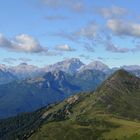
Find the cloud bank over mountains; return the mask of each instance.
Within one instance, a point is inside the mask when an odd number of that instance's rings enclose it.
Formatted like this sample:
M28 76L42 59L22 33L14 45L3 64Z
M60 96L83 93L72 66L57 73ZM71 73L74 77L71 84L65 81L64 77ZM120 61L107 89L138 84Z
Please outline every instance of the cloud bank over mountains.
M140 36L140 24L132 22L128 22L123 20L115 19L111 19L107 21L107 25L110 30L115 34L119 36L128 36L135 37L139 38Z

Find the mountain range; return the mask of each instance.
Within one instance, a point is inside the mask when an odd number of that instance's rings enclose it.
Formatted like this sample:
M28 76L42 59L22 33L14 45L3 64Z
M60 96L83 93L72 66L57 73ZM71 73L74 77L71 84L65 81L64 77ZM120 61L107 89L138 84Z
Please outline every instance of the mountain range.
M13 82L1 85L0 86L0 117L7 117L11 116L16 115L23 112L29 112L50 104L61 101L70 96L79 92L86 91L95 90L97 86L99 86L102 82L107 76L105 73L98 71L91 71L87 70L89 71L84 71L79 73L75 75L71 75L67 73L60 71L48 72L44 75L36 78L24 79L26 80L18 81L18 80Z
M45 74L47 72L61 71L72 74L78 71L78 69L84 65L80 60L76 58L71 58L73 59L67 59L61 62L55 63L56 64L46 66L41 68L33 65L29 65L26 63L22 63L16 66L9 66L11 67L1 64L0 66L0 70L4 72L8 72L10 73L19 79L23 79L21 80L28 78L32 78ZM14 77L13 80L15 80ZM2 83L2 82L0 83L1 85Z
M18 79L18 80L22 80L28 78L33 78L38 76L43 75L48 72L61 71L68 73L72 75L79 72L87 70L96 70L101 71L105 73L112 73L116 70L121 68L131 72L137 75L138 76L140 76L140 66L136 65L123 66L116 68L109 68L107 65L100 61L94 61L88 64L87 65L80 61L80 59L76 58L70 58L72 59L67 59L60 62L58 62L54 64L43 67L39 67L32 65L30 65L26 63L22 63L16 66L8 66L1 64L0 67L0 73L6 73L3 75L10 78L6 80L2 78L4 77L0 75L0 84L7 83L14 81Z
M140 79L134 75L126 71L121 69L112 74L99 86L95 92L94 91L86 92L74 95L63 101L59 103L56 103L46 107L44 107L34 112L30 113L25 113L18 116L14 117L8 119L0 120L1 127L0 128L0 138L4 140L14 140L16 139L25 140L23 139L30 140L86 140L84 139L91 140L140 140Z
M110 68L102 62L98 61L94 61L87 65L83 64L79 59L74 58L68 59L58 63L43 68L39 68L34 66L23 63L17 66L9 67L4 65L0 65L0 118L5 118L16 115L20 113L33 111L44 106L58 102L62 101L72 95L82 92L95 91L102 83L105 80L113 73L119 69L119 68ZM139 66L124 66L120 68L123 68L137 76L140 76L140 70Z

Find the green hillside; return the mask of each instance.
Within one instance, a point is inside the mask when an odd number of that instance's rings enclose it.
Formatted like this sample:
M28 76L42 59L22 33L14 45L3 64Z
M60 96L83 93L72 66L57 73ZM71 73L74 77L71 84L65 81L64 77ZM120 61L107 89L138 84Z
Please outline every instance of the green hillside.
M110 77L97 89L95 94L96 94L97 98L96 96L97 102L96 100L96 105L101 107L102 106L107 112L112 113L118 116L119 115L129 119L136 119L140 120L140 78L138 78L131 74L123 70L120 70L116 72Z
M33 140L140 140L140 79L122 70L119 70L105 81L97 90L95 93L79 94L71 97L63 102L52 106L48 108L43 108L35 112L22 115L15 118L0 121L1 128L0 132L1 136L1 139L16 140L14 139L20 140L24 139ZM24 121L24 123L20 123Z

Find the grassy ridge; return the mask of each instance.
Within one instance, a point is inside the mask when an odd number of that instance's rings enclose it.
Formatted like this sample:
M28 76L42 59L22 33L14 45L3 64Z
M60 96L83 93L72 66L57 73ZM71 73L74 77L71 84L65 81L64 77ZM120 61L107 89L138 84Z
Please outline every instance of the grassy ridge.
M55 121L47 123L42 125L39 130L30 137L29 140L80 140L108 140L124 140L122 139L129 140L139 140L140 138L140 122L136 122L127 120L120 118L118 118L111 114L105 114L104 110L99 109L95 109L93 108L93 104L91 104L94 98L94 95L88 95L85 100L82 101L77 104L74 105L72 110L73 112L66 121ZM61 106L62 108L62 103Z

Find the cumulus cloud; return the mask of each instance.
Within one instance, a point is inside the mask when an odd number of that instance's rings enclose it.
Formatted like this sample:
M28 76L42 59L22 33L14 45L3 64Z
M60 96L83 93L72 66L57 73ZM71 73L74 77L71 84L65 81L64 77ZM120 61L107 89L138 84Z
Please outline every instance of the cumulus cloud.
M0 34L0 47L7 48L11 47L12 46L12 42L6 38L3 34Z
M84 10L84 7L83 0L39 0L42 2L47 6L55 9L58 8L66 8L70 9L74 11L80 12Z
M99 29L99 26L94 22L90 22L90 23L83 27L77 30L72 32L68 32L62 31L58 33L52 35L57 36L68 39L68 40L81 44L83 44L84 47L87 48L87 44L92 48L91 46L99 39L98 33ZM93 49L92 50L93 52Z
M135 43L133 48L131 48L123 47L123 48L116 45L112 42L112 38L107 38L109 39L103 40L103 46L105 46L106 51L108 51L114 53L124 53L133 52L134 53L140 51L140 45L138 44L135 45Z
M89 23L85 26L75 31L71 32L62 31L58 33L52 35L60 37L65 38L73 42L80 44L82 46L88 51L94 52L94 48L95 44L99 41L99 37L100 38L98 33L99 31L99 27L95 22L91 22Z
M12 51L16 51L30 53L36 53L47 52L47 49L42 47L39 42L40 41L38 41L32 37L28 35L24 34L19 35L14 38L15 39L10 39L6 38L3 34L0 34L0 48L7 49Z
M60 45L55 47L56 50L60 51L64 51L71 52L69 51L74 51L76 50L72 48L68 45L67 44L63 45Z
M86 26L82 28L78 31L74 32L74 35L78 37L83 37L87 39L94 39L97 35L98 29L99 29L98 25L94 22L92 22L86 25Z
M117 35L121 36L125 36L138 37L139 39L140 35L140 24L136 23L134 23L126 21L115 19L111 19L107 21L107 26L111 31Z
M120 17L126 14L127 12L128 11L124 8L119 7L115 6L113 6L109 8L98 8L96 11L105 18L109 18Z
M132 23L130 23L124 22L127 24L125 24L121 22L117 22L117 21L121 21L123 20L111 19L107 21L107 29L105 28L103 29L98 25L94 22L91 22L85 26L80 29L69 33L64 31L56 34L55 35L60 37L65 38L71 41L79 44L83 47L88 51L90 52L94 52L95 51L95 47L100 44L101 46L105 47L105 50L114 53L124 53L140 51L140 47L138 45L135 47L134 48L120 47L116 45L112 42L112 36L111 32L109 32L108 28L114 33L120 36L120 35L127 36L133 35L134 37L139 36L138 31L139 33L139 28L136 30L135 28L139 26L133 25L132 27Z
M98 34L99 28L99 27L95 22L91 22L89 23L85 26L75 31L71 32L67 33L69 32L62 31L58 33L53 34L54 36L58 36L64 38L66 38L72 41L79 42L77 41L84 38L85 39L92 40L96 38Z

